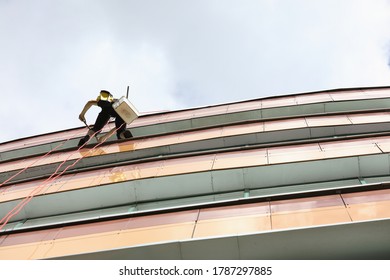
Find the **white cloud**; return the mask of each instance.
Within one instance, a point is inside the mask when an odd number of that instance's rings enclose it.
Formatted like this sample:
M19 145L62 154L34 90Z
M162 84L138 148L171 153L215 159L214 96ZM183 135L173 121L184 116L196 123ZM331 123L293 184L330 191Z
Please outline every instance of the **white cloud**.
M141 111L152 111L161 110L161 104L167 109L174 109L179 107L178 102L174 100L172 94L175 82L170 64L163 50L145 43L140 44L126 48L113 45L111 41L103 41L90 48L88 53L81 60L74 74L74 81L77 81L77 86L81 88L87 89L94 85L95 90L94 94L97 94L100 89L108 89L116 96L126 95L127 86L130 86L130 96L134 104L138 106Z

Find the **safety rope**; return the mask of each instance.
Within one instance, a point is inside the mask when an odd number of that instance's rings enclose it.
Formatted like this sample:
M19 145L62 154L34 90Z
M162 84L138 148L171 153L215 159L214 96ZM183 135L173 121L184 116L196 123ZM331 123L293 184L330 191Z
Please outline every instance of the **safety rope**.
M38 162L42 160L53 152L55 151L69 141L70 139L75 138L75 136L79 133L75 133L75 134L71 136L61 143L43 155L33 162L16 173L6 180L4 182L0 183L0 187L1 187L19 175L24 172ZM0 194L6 191L6 189L2 190L0 190Z
M29 203L35 195L39 193L43 187L57 179L70 168L77 164L80 160L87 156L87 154L82 155L81 157L72 164L68 166L61 172L58 175L54 176L70 157L73 153L59 165L54 173L40 185L33 189L28 196L27 196L20 202L11 210L9 211L7 215L3 217L0 221L0 231L6 225L11 218L19 213L27 203ZM102 129L90 136L90 139L78 148L74 153L78 152L96 135L101 132ZM104 143L109 137L95 145L89 152L91 152ZM110 136L119 130L125 123L113 130Z

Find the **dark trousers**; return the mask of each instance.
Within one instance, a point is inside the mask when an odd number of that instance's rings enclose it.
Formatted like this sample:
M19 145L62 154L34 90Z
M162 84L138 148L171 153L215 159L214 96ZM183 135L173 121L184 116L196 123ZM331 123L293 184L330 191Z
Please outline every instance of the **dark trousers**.
M108 122L110 118L111 117L115 117L115 125L118 130L117 129L116 135L117 133L117 138L120 139L120 134L126 130L126 125L123 119L113 110L110 111L112 112L106 112L108 111L103 109L99 114L92 129L95 132L100 131Z

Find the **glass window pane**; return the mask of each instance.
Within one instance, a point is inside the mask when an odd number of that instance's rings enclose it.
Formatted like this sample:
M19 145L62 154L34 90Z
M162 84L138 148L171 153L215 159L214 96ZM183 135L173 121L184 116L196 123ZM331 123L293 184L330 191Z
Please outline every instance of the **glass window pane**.
M351 91L332 92L329 93L332 98L334 101L353 100L366 99L367 97L362 90L353 90Z
M213 166L213 170L221 169L236 168L250 166L267 165L267 156L266 149L262 149L260 150L251 150L225 153L216 155L215 161Z
M379 201L375 202L358 204L353 204L348 207L348 211L353 221L360 221L378 219L386 219L390 218L390 201Z
M324 102L328 102L333 101L329 94L330 93L312 93L314 94L310 94L296 95L295 97L297 104L301 105L304 104L319 103Z
M158 214L138 217L130 218L130 219L126 226L126 229L134 229L141 228L154 227L164 225L175 224L195 222L199 214L199 210L195 209L197 210L182 211L162 214Z
M229 105L220 105L218 106L214 106L193 110L193 116L194 118L206 116L217 115L225 114L227 112L228 106Z
M217 128L207 129L203 130L188 132L180 134L179 138L180 142L181 143L194 141L206 139L216 138L221 136L222 134L222 129L223 128L219 127Z
M260 214L265 215L270 213L270 207L269 202L262 202L260 203L253 203L241 205L228 206L211 208L201 209L198 220L218 219L223 218L235 217L239 216L258 215Z
M342 196L344 200L347 205L358 204L374 202L383 201L390 201L390 192L389 188L384 190L368 191L362 192L343 194L342 195Z
M387 136L383 137L379 137L375 139L377 144L383 152L388 153L386 152L390 152L390 137L386 137Z
M288 129L300 128L307 127L307 124L304 118L295 118L293 119L285 119L281 120L269 121L264 122L264 130L267 131L283 130Z
M254 123L228 126L223 127L221 136L230 136L237 135L254 133L263 132L264 130L264 123L262 122L258 122Z
M272 213L282 212L285 213L300 211L310 211L313 209L318 209L326 207L344 207L344 203L340 196L341 195L329 195L325 196L313 197L306 198L302 198L286 200L278 201L271 201L271 209Z
M288 106L297 105L295 98L295 96L288 96L284 97L276 97L262 100L262 108L268 108L279 107Z
M255 110L261 109L261 101L257 100L259 101L252 101L237 103L233 104L229 104L228 107L227 112L229 113L246 111Z
M390 89L386 88L382 89L371 89L363 90L364 93L367 97L372 98L385 98L390 97Z
M278 229L304 227L324 225L341 223L352 222L345 207L340 207L338 208L332 208L328 209L316 210L304 212L299 212L284 214L272 214L272 230Z
M309 126L312 127L321 126L340 125L347 125L351 124L351 122L346 115L337 115L335 116L331 116L311 117L306 117L306 120Z
M379 113L375 113L355 114L349 114L348 117L352 122L354 124L370 123L383 122L390 122L390 113L385 112L381 112Z
M163 176L177 174L187 173L191 173L211 170L214 160L215 155L213 154L211 155L199 156L166 160L160 172L159 171L159 176Z
M330 142L320 143L321 148L327 158L350 156L368 154L372 154L381 153L381 151L375 144L375 139L371 138L367 139L360 140L362 139L343 141Z
M199 238L203 237L216 236L233 235L244 234L257 233L263 231L271 230L271 221L269 216L262 216L257 215L253 216L246 216L236 217L224 218L209 220L198 221L195 228L194 234L194 238Z
M270 148L268 150L268 155L269 163L272 164L292 162L302 161L309 160L314 160L323 158L324 156L318 144L308 144L306 145L302 145L286 146Z

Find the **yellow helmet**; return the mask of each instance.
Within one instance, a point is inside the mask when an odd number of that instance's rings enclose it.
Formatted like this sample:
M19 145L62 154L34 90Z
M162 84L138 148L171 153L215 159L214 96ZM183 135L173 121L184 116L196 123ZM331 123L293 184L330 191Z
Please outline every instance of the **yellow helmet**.
M106 101L112 102L113 100L113 96L109 91L105 90L101 90L99 96L97 97L97 101L101 100Z

